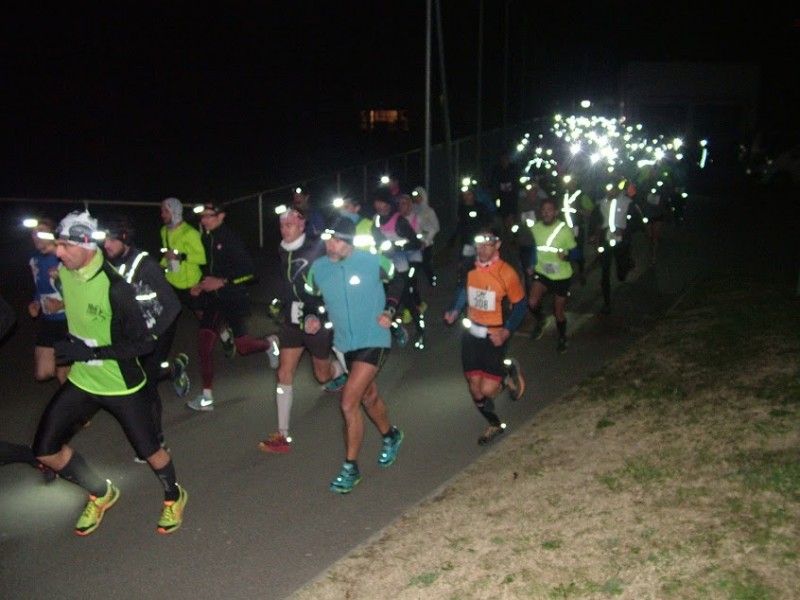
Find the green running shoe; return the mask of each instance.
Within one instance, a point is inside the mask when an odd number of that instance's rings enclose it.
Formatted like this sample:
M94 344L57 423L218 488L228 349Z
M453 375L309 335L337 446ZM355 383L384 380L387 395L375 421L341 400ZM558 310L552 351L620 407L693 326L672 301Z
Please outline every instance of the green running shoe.
M172 371L173 375L173 384L176 395L182 398L186 396L190 388L190 382L187 371L189 360L188 356L184 353L180 353L174 358Z
M90 495L89 500L83 512L76 523L75 531L77 535L85 536L95 531L102 521L105 511L111 508L118 501L120 494L120 490L107 479L107 491L105 495L101 497Z
M360 483L361 479L361 475L357 467L345 462L338 476L330 483L330 491L340 494L347 494L351 492L354 487Z
M177 530L182 524L184 510L188 499L188 492L178 484L180 496L177 500L169 502L165 501L161 516L158 523L157 532L163 534L169 534Z
M399 448L404 438L404 433L393 425L389 435L383 437L383 444L378 459L379 466L386 468L391 466L395 462Z

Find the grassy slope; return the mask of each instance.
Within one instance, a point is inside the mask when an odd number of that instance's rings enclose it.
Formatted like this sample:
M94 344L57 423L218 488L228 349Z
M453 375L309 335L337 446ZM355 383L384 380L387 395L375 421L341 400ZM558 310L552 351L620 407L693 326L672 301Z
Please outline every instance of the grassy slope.
M380 538L360 548L296 594L295 599L450 598L797 598L800 588L800 304L792 285L728 277L710 280L694 289L646 336L617 361L576 388L446 486L441 493L394 523Z

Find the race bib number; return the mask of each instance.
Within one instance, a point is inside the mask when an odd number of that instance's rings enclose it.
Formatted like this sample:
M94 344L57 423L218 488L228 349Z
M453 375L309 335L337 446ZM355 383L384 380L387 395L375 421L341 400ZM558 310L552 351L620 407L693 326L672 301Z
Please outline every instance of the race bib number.
M496 293L491 290L485 290L472 287L468 287L468 302L469 306L483 311L494 311L496 308Z
M546 275L554 275L558 274L559 270L559 264L552 262L543 262L542 265L542 269Z
M303 302L293 301L291 305L291 323L296 324L301 324L303 317Z

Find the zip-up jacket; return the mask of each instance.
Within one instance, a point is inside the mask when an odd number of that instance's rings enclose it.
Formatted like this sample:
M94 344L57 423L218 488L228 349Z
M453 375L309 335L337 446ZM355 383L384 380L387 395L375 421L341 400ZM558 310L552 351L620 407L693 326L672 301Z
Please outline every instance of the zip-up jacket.
M83 340L89 346L98 348L97 359L73 364L68 377L73 384L87 392L107 396L131 394L145 385L146 377L136 357L152 352L154 344L135 296L135 291L103 257L103 253L98 250L89 265L77 271L71 271L62 266L60 270L60 277L66 309L69 333Z

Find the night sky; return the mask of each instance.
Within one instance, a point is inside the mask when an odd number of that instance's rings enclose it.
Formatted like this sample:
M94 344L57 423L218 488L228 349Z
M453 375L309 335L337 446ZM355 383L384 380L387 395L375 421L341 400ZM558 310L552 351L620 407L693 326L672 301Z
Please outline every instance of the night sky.
M93 198L154 201L167 196L229 198L271 187L312 173L360 163L363 159L422 145L424 105L425 1L299 1L287 2L218 3L218 7L176 2L18 3L3 10L0 65L4 85L0 100L2 140L0 197ZM688 4L651 3L646 10L633 3L549 3L514 0L509 3L507 120L543 115L583 97L613 96L618 68L629 60L756 61L764 72L762 107L766 126L774 129L777 116L797 112L800 11L793 15L785 3L751 3L747 9L720 8L717 13L691 11ZM454 137L474 132L477 116L478 0L442 0L447 84ZM484 0L483 128L497 127L502 121L505 1ZM367 134L358 130L358 112L366 108L404 108L412 116L412 131L401 135ZM434 50L434 95L441 93L437 54ZM434 143L441 130L436 109Z

